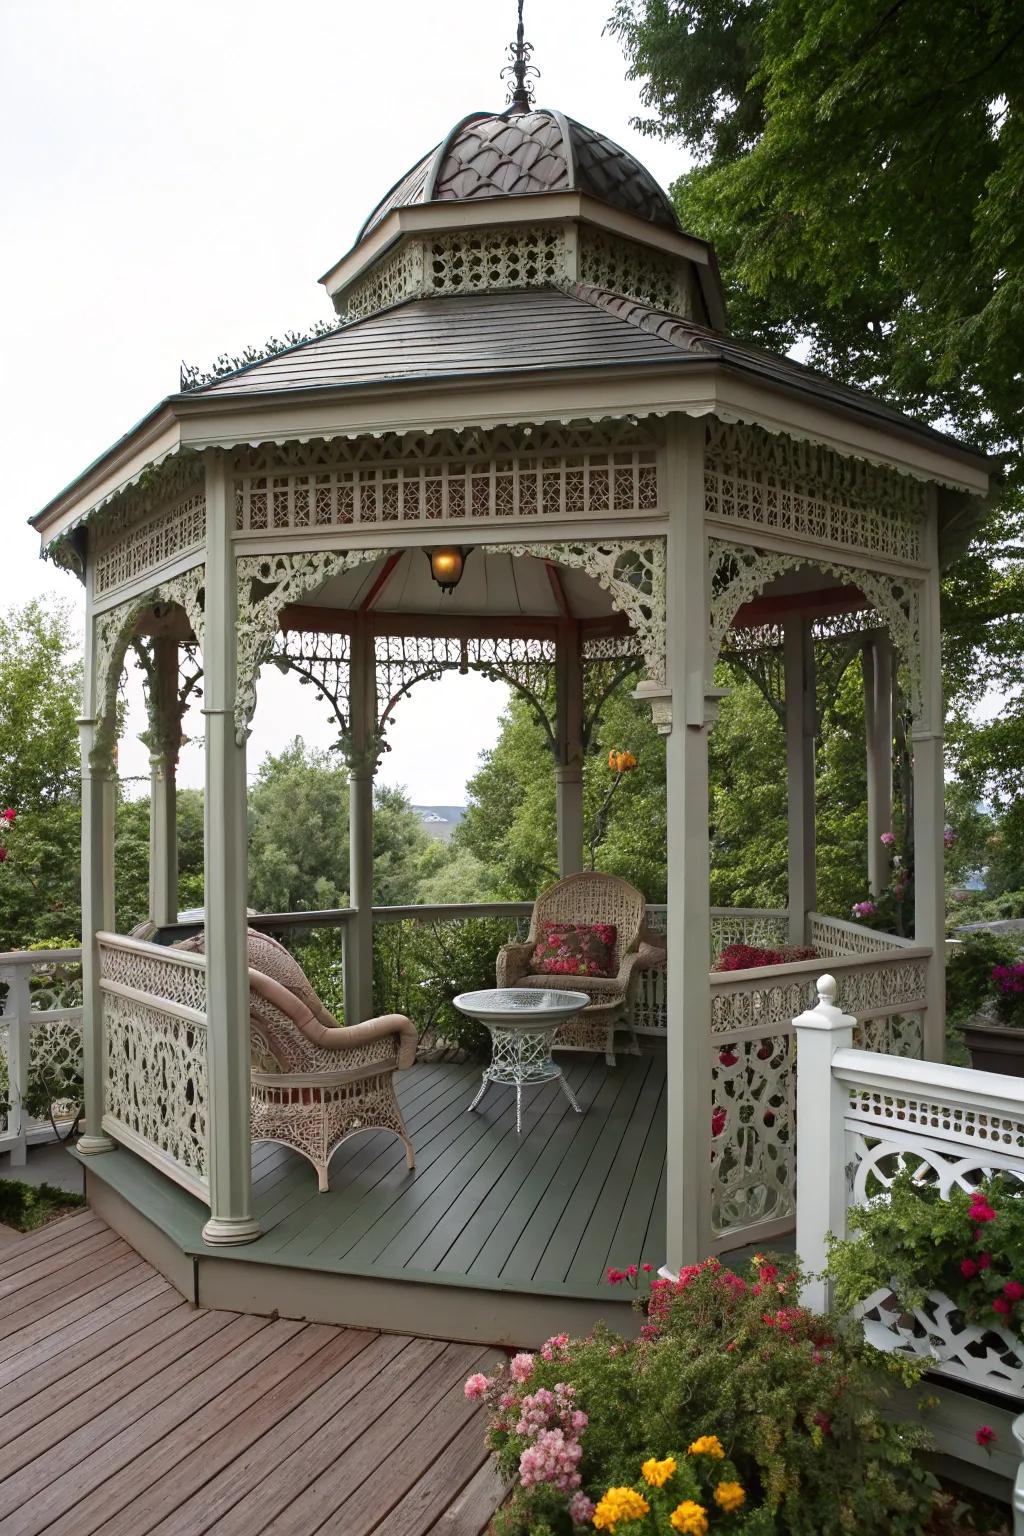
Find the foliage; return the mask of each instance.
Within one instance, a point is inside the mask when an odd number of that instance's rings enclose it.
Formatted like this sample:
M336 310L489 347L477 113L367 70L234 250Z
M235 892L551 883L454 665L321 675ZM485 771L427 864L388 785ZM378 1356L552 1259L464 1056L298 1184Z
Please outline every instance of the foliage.
M149 909L149 865L150 799L148 795L128 800L122 793L118 796L115 827L115 903L117 932L128 933L147 917ZM178 790L176 795L179 884L179 904L182 909L202 905L204 868L203 793L197 790Z
M647 130L686 142L698 162L673 188L684 227L715 241L738 331L777 350L805 340L812 364L990 447L1019 447L1023 400L1019 358L1024 342L1024 247L1017 212L1024 157L1016 84L1024 67L1024 35L1018 7L1004 0L940 0L834 5L822 0L755 0L751 5L702 0L619 0L612 18L652 116Z
M847 1312L880 1289L890 1289L907 1309L920 1305L929 1290L946 1294L971 1322L996 1323L1022 1334L1024 1290L1024 1189L1007 1174L997 1174L969 1194L956 1186L944 1201L936 1185L915 1177L917 1170L902 1169L888 1189L866 1205L848 1211L848 1239L831 1241L828 1269L836 1284L836 1307Z
M1021 953L1021 937L984 932L964 936L949 961L946 970L946 1000L948 1022L953 1025L963 1025L992 999L994 991L992 977L993 968L998 965L1011 964L1019 960Z
M86 1205L84 1196L63 1190L44 1182L36 1187L21 1181L5 1178L0 1180L0 1222L20 1232L33 1231L64 1215L69 1211Z
M484 1026L458 1012L451 1000L462 992L494 987L497 950L514 935L514 925L502 918L471 918L456 922L411 920L376 925L374 940L374 1008L379 1013L395 1011L407 1014L415 1022L421 1037L428 1033L459 1046L478 1059L490 1059L490 1038Z
M683 1270L678 1282L654 1280L639 1341L623 1340L601 1325L586 1340L550 1339L537 1356L518 1356L489 1379L469 1378L467 1395L486 1395L492 1413L489 1441L503 1475L520 1474L521 1484L499 1523L504 1536L547 1530L557 1536L573 1530L568 1501L580 1492L595 1506L610 1488L641 1488L644 1462L690 1461L685 1476L696 1475L709 1529L826 1536L854 1530L921 1531L930 1502L930 1479L915 1462L915 1452L928 1438L917 1428L892 1422L888 1412L890 1363L797 1303L799 1281L788 1256L777 1264L759 1257L747 1279L710 1260ZM732 1516L704 1495L726 1469L744 1491L743 1505ZM616 1532L672 1531L671 1523L621 1523ZM561 1443L543 1437L561 1429ZM704 1529L695 1515L692 1530Z

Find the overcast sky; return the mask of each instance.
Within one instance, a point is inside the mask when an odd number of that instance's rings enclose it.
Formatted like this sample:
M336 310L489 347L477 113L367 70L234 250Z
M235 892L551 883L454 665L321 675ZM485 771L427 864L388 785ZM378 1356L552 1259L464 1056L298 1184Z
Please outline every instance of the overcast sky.
M506 96L498 75L515 28L514 0L380 0L375 6L334 0L0 0L0 141L5 145L0 256L4 303L0 396L6 426L1 589L5 609L33 595L61 595L81 610L78 582L38 561L38 541L25 520L177 384L180 359L201 364L332 314L317 278L348 248L368 211L397 178L469 110L500 110ZM640 156L664 185L680 173L682 154L629 128L640 103L616 40L601 34L612 0L526 0L526 24L542 76L536 97L607 133ZM421 688L400 708L381 778L404 785L419 803L459 803L480 751L494 741L505 690L477 678L455 676ZM325 745L335 733L297 681L265 672L250 750L250 770L297 731ZM119 757L122 774L146 774L137 690L132 690L132 715ZM182 755L181 782L202 783L201 749ZM444 735L445 753L423 750Z

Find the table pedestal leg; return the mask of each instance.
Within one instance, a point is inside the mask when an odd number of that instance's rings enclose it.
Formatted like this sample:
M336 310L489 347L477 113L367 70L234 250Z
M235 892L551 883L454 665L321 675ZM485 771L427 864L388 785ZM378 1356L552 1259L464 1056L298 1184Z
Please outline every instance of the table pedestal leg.
M516 1122L517 1136L521 1134L522 1106L522 1082L516 1082Z

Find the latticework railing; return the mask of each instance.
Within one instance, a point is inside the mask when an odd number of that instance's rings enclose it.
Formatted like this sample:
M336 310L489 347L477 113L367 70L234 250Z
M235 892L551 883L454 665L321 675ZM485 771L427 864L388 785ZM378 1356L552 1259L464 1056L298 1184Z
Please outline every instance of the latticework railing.
M14 1165L24 1162L26 1146L69 1131L80 1109L82 1037L81 953L78 949L12 952L0 955L0 1106L0 1151L9 1151Z
M850 1025L830 1003L827 977L817 1007L795 1022L800 1041L799 1107L802 1149L815 1152L815 1178L802 1182L797 1210L797 1248L808 1267L819 1270L826 1253L826 1231L845 1236L847 1207L882 1199L900 1171L946 1200L954 1188L972 1192L984 1180L998 1173L1024 1186L1024 1108L1016 1079L930 1062L912 1062L849 1047ZM937 1373L950 1380L1018 1399L1024 1394L1024 1345L1019 1335L1002 1326L969 1322L946 1294L928 1290L920 1306L906 1307L886 1287L863 1299L859 1308L869 1343L885 1351L918 1360L931 1360ZM822 1285L816 1281L808 1300L820 1305Z
M206 957L105 933L98 935L104 1066L103 1130L110 1136L150 1162L202 1200L209 1201L207 1078Z

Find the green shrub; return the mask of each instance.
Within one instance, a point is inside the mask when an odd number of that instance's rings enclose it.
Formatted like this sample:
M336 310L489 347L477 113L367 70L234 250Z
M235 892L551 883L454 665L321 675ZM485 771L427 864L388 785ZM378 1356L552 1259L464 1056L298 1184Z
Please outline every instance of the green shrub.
M0 1183L0 1222L21 1232L29 1232L39 1228L61 1215L85 1205L84 1196L43 1183L35 1187L18 1180L2 1179Z
M962 1025L995 995L991 973L994 965L1012 963L1020 958L1022 945L1020 936L987 932L965 934L960 945L950 959L946 969L947 1020L953 1025Z
M915 1454L929 1442L925 1431L888 1417L893 1370L912 1380L914 1374L864 1346L857 1335L798 1305L799 1279L787 1257L774 1263L761 1258L744 1278L711 1259L684 1270L678 1282L654 1281L640 1340L626 1341L600 1325L587 1340L550 1339L537 1356L519 1356L488 1379L469 1378L467 1396L485 1396L492 1410L489 1443L503 1475L521 1478L511 1503L494 1524L503 1536L567 1536L592 1518L580 1501L597 1507L610 1490L634 1490L651 1506L647 1514L615 1523L616 1536L649 1536L676 1531L833 1536L856 1531L879 1531L904 1536L924 1530L935 1484ZM645 1462L675 1460L670 1479L654 1494ZM734 1491L715 1497L723 1482L740 1485L742 1502ZM685 1511L663 1507L673 1497Z
M421 1036L429 1030L483 1060L490 1057L490 1038L484 1026L462 1015L451 1002L460 993L494 986L497 950L515 934L507 918L472 918L467 920L418 922L412 920L377 925L374 938L374 1007L377 1012L401 1011L413 1019Z

